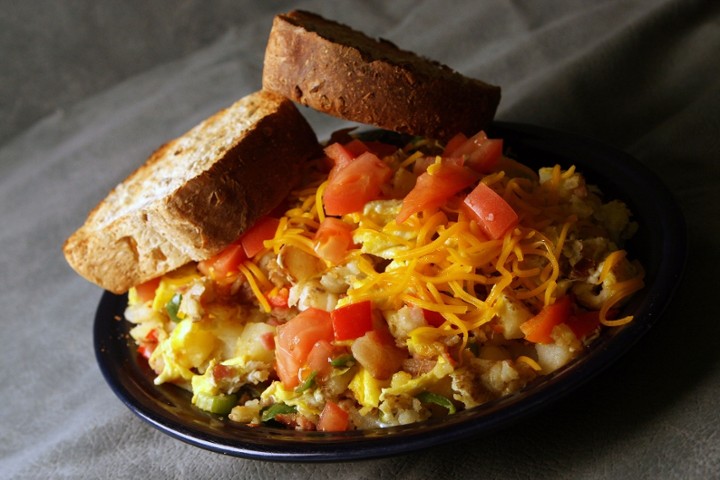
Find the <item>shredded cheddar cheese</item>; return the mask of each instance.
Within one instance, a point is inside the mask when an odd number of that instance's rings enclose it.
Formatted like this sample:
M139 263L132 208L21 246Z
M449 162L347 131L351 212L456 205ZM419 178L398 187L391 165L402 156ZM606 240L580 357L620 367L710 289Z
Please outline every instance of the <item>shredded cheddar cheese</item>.
M239 266L240 271L245 277L253 293L257 299L264 312L270 312L271 309L268 301L262 291L259 284L255 268L250 267L250 262L247 262Z
M378 305L387 306L401 302L442 314L447 321L444 328L437 328L439 335L452 336L460 334L465 345L469 332L491 321L498 313L498 298L510 291L514 297L541 307L553 304L558 294L558 281L561 275L560 256L573 227L578 224L577 214L559 207L563 196L567 194L565 183L576 175L574 166L564 171L556 164L551 168L548 180L540 185L525 178L510 178L502 171L487 175L481 181L494 189L514 207L522 221L518 227L508 232L502 239L488 240L480 234L474 221L460 211L445 208L432 212L419 212L406 221L416 233L411 236L392 219L381 225L371 212L360 212L344 217L354 225L354 237L394 247L391 262L386 271L378 271L366 262L357 262L364 277L356 281L347 292L346 304L369 300ZM293 245L310 253L313 226L325 218L322 199L326 181L314 190L310 188L297 193L299 207L289 210L273 242L276 252L284 245ZM612 306L643 286L640 278L616 287L600 309L603 325L620 325L632 319L628 317L615 321L605 318ZM624 257L624 251L612 252L604 264L599 283L603 282L616 262ZM409 167L422 156L418 150L400 162L398 168ZM436 156L426 171L431 175L435 174L442 163L442 157ZM347 258L357 260L362 254L357 251L350 251ZM548 231L553 232L555 237L549 238Z

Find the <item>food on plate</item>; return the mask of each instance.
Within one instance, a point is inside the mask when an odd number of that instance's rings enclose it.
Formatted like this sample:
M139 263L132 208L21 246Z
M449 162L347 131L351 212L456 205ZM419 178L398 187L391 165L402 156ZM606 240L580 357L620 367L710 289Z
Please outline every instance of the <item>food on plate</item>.
M156 384L170 382L191 390L193 405L244 424L274 425L303 430L341 431L405 424L454 413L518 391L537 377L551 373L581 355L603 328L629 322L631 317L614 318L621 303L644 285L642 267L629 259L622 245L636 228L624 203L607 200L574 169L551 165L536 172L502 154L502 139L491 139L481 132L469 138L461 133L446 144L416 137L401 147L379 141L354 138L342 131L317 160L306 164L302 183L287 197L284 211L265 217L217 256L187 265L155 281L131 289L126 318L134 324L131 335L157 375Z
M471 135L487 127L494 116L500 100L501 91L499 87L461 75L448 67L399 48L387 40L377 40L346 26L305 11L294 11L275 17L266 48L263 72L263 88L278 93L319 111L364 124L369 124L385 129L447 141L453 135L459 132Z
M275 207L290 192L303 161L317 155L319 146L314 132L292 102L281 96L265 91L258 91L243 98L204 121L185 134L161 147L138 169L119 185L91 212L86 221L64 244L64 254L69 264L83 277L112 292L123 293L133 286L173 270L193 260L201 260L217 253L247 228Z
M276 16L267 46L262 90L246 97L155 152L147 163L111 192L64 245L67 260L82 276L115 293L128 292L127 321L139 355L147 359L158 385L168 383L190 390L194 407L250 426L269 425L301 430L340 431L400 425L441 417L519 392L537 378L553 373L584 353L603 330L633 321L620 307L643 285L643 267L629 257L623 245L637 227L626 204L605 197L572 166L548 165L535 171L504 151L502 138L489 138L484 129L494 116L501 89L463 76L448 68L305 11ZM381 128L357 135L352 128L337 131L322 145L291 99L326 113Z

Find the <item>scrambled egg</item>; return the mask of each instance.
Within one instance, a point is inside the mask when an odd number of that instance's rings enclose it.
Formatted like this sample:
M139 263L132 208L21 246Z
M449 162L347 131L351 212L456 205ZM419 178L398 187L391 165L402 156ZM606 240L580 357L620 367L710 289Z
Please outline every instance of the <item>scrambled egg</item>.
M398 226L395 220L402 206L402 202L398 200L377 200L366 203L361 215L352 215L354 221L358 222L358 227L353 236L354 243L361 245L362 253L374 255L384 259L391 260L398 254L408 249L409 242L417 236L417 232L405 226Z

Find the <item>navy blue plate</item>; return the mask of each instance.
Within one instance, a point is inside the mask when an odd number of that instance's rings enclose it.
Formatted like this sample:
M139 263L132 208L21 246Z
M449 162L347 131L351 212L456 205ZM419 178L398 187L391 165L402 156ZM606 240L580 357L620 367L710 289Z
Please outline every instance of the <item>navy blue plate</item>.
M524 418L564 396L598 374L616 361L648 331L666 309L681 279L685 262L687 245L684 219L670 192L651 171L626 153L588 139L529 125L496 122L489 131L490 136L504 138L507 153L532 167L575 164L591 183L600 186L607 198L619 198L628 204L641 228L628 248L631 258L638 258L646 269L646 287L625 306L622 314L634 314L634 321L622 327L607 330L582 357L551 375L541 378L518 393L448 417L400 427L339 433L299 432L263 427L248 427L202 411L191 405L189 393L172 385L153 385L154 374L139 356L128 333L130 324L122 319L127 297L105 292L102 297L95 317L94 338L97 361L106 380L117 396L138 416L160 430L184 442L219 453L246 458L279 461L330 462L383 457L405 453L492 432Z

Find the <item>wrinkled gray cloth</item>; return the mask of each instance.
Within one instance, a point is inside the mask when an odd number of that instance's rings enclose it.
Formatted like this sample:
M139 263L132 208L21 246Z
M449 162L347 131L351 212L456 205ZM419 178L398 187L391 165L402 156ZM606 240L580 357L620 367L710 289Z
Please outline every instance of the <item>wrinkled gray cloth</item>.
M20 131L3 121L5 143L0 149L0 326L0 478L374 478L717 478L720 471L720 356L717 299L720 226L720 3L707 1L509 2L502 0L460 2L238 2L128 2L128 10L91 1L53 4L53 11L29 17L18 6L3 8L0 19L35 40L31 50L20 48L18 39L0 38L3 113L19 119L25 111L45 117ZM674 193L687 218L691 248L687 275L666 315L648 335L608 371L539 414L492 435L392 458L332 465L286 464L231 458L190 446L157 431L134 415L113 395L96 365L92 340L93 318L102 292L73 273L62 258L61 245L99 200L163 142L183 132L213 112L260 87L263 51L272 15L296 7L312 10L447 64L461 72L504 87L498 118L535 124L590 136L629 152L659 175ZM343 123L305 110L321 139ZM52 85L44 75L53 73L63 82L54 104ZM40 77L13 74L31 71L42 65ZM195 19L187 11L209 9Z

